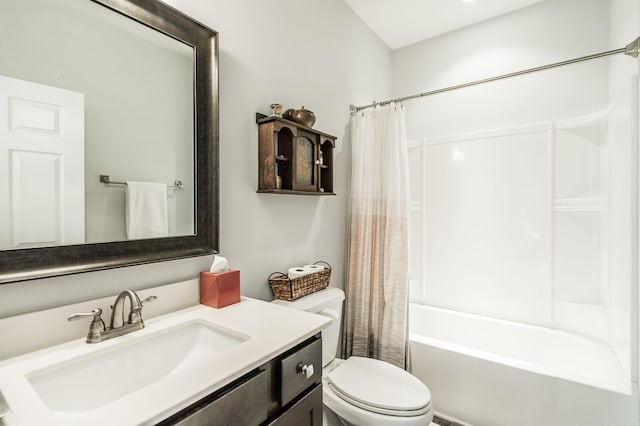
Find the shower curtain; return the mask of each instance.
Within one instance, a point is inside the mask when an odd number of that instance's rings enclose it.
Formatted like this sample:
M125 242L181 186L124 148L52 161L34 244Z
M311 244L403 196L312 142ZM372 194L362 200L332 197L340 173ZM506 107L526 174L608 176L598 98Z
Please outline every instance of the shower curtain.
M377 358L405 368L406 364L408 325L408 205L409 195L408 158L403 106L392 103L386 106L357 112L351 118L352 159L351 193L349 218L345 321L343 337L343 355Z

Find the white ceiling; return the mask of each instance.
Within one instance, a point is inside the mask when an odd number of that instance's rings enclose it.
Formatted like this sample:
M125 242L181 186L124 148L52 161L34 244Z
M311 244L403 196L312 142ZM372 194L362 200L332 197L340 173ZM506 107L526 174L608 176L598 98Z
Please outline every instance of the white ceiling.
M464 2L460 0L344 0L354 11L392 50L453 30L460 28L510 12L544 0L475 0L471 2Z

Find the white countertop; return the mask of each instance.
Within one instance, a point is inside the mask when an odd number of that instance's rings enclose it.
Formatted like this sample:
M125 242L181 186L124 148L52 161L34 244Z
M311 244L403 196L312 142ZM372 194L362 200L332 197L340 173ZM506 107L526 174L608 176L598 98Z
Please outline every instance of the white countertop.
M163 419L245 374L281 353L319 332L330 322L329 318L279 306L275 304L244 297L239 303L220 309L199 305L145 321L146 327L142 330L96 344L86 344L83 338L0 362L0 389L12 412L0 420L1 426L63 425L130 425L153 424ZM140 389L94 410L82 413L71 419L67 416L62 419L50 411L28 382L27 377L30 373L49 365L80 356L89 355L93 352L182 323L187 320L203 320L248 335L249 339L218 355L211 365L203 363L197 368L175 372L160 381ZM87 392L101 384L87 382Z

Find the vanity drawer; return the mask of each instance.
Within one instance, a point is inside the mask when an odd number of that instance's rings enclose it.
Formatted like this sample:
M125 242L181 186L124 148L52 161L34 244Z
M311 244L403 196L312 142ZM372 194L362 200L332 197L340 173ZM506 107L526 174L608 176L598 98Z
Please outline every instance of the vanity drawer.
M320 382L322 373L322 339L316 339L307 345L280 359L280 381L281 385L280 398L281 405L284 406L294 399L308 388ZM313 374L310 373L310 368L313 368Z
M270 426L322 426L323 419L322 414L323 405L322 398L322 384L317 384L314 389L309 392L302 398L296 402L283 414L274 421L268 424Z
M216 393L202 400L194 406L187 408L173 421L168 424L184 426L204 426L229 425L246 426L259 425L267 419L268 392L266 371L261 370L250 377L220 394Z

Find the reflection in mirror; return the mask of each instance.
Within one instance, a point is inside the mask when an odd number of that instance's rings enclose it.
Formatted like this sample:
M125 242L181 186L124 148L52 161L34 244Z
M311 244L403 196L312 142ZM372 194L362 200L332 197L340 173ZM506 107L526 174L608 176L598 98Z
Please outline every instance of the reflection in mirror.
M8 249L119 241L130 239L195 235L194 136L194 48L92 1L64 0L0 0L0 105L0 122L9 124L0 128L0 170L7 172L0 180L0 249ZM109 175L110 179L124 184L107 184L100 181L100 175ZM131 180L145 185L126 185ZM177 180L182 182L182 188L174 186Z
M211 254L218 250L219 202L217 33L158 0L0 0L0 266L0 283L5 283Z

